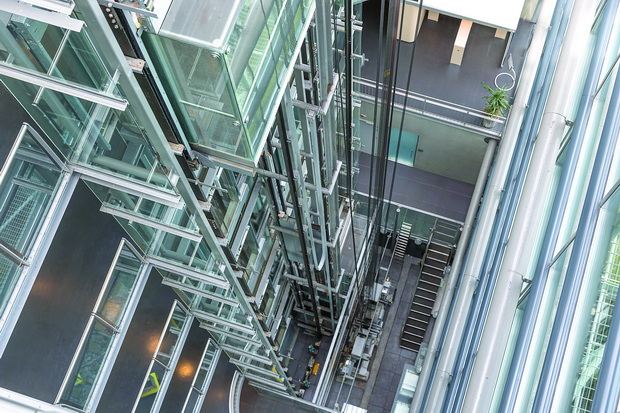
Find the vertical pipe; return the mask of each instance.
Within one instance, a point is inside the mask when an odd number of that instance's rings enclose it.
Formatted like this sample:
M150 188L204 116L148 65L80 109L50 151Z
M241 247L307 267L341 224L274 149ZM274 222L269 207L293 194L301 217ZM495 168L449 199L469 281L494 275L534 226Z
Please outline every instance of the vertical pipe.
M543 296L561 225L568 198L570 188L594 99L603 64L604 58L618 5L618 0L609 0L605 9L583 91L565 161L565 165L559 180L554 201L534 274L532 285L510 368L504 390L500 411L509 412L513 410L536 320Z
M531 91L538 88L540 83L536 77L536 71L549 29L549 24L553 15L555 0L547 0L543 2L541 12L533 34L532 41L522 71L520 82L508 122L502 138L502 143L495 163L496 167L490 180L484 204L477 221L478 229L473 237L469 250L473 252L463 270L466 277L461 285L457 300L458 305L460 297L461 304L456 312L466 312L477 283L474 275L481 266L484 258L484 250L489 238L499 203L504 191L504 185L513 153L525 114ZM458 339L453 343L448 342L440 355L438 354L443 330L448 329L449 337L461 337L460 332L453 333L453 322L442 327L436 323L428 348L410 411L414 413L421 413L425 396L431 397L435 392L435 401L443 400L443 394L438 396L439 387L443 387L443 393L452 374L444 370L448 369L446 362L453 363L445 357L454 359L458 344ZM449 301L444 300L438 316L439 321L447 318L449 310ZM438 374L442 376L431 381L435 361L437 365ZM461 314L463 320L455 322L462 328L466 314ZM465 249L468 245L462 244L457 249ZM458 273L454 272L451 276L458 277ZM469 300L461 297L469 295Z
M574 70L577 60L582 56L583 50L572 46L589 33L591 24L583 15L593 15L595 5L588 1L578 0L571 14L571 18L558 63L557 69L553 75L553 83L548 99L525 182L499 274L490 305L482 336L478 347L463 407L463 411L489 411L493 397L493 389L498 379L501 366L497 361L501 359L506 349L512 325L505 321L513 319L528 267L536 245L532 240L531 228L541 228L545 209L540 207L540 194L547 194L551 188L555 164L548 161L557 155L564 134L568 97L572 90L565 85L575 83L580 72ZM590 14L586 13L588 7L593 10Z
M434 323L433 329L438 333L432 335L427 348L428 349L424 360L424 365L432 361L437 350L440 338L439 332L442 331L447 319L449 304L452 300L455 290L459 273L464 260L465 253L474 227L474 223L487 180L493 161L498 142L494 139L490 139L488 143L470 202L464 223L463 228L456 251L452 267L448 275L445 286L442 294L441 305ZM417 401L415 396L418 395L420 401L423 392L416 392L413 399ZM419 389L421 385L426 385L426 382L420 382L422 374L417 384Z
M616 78L602 133L582 210L570 260L558 307L561 311L557 313L551 334L539 384L534 401L533 411L550 411L556 384L558 379L564 354L567 344L571 325L582 284L598 218L600 211L599 204L604 194L605 186L613 158L616 144L620 130L620 72L617 72ZM609 19L613 24L619 1L609 0L600 30L604 29L603 24Z

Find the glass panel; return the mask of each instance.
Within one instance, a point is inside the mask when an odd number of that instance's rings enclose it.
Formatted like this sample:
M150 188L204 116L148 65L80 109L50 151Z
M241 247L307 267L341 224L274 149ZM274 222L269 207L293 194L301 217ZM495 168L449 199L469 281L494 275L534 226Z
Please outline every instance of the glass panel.
M36 141L27 128L13 150L13 156L9 159L0 172L0 242L3 247L0 251L0 314L4 313L8 301L18 280L20 269L18 265L19 259L27 261L43 224L52 200L56 194L62 177L59 169Z
M227 234L231 227L232 222L238 214L237 209L240 199L244 192L243 188L247 188L246 177L228 170L220 169L218 176L214 182L214 186L222 187L225 191L214 190L211 200L212 206L210 210L220 227L223 233Z
M0 45L11 52L14 59L10 63L47 74L88 87L103 91L110 82L111 78L91 41L86 28L78 32L70 31L51 25L16 15L12 15L7 25L8 30L0 39ZM0 12L4 16L9 17L8 13ZM12 37L8 37L6 33L10 33ZM14 50L19 47L19 51Z
M21 269L18 265L2 255L0 255L0 314L3 313L9 300L21 273Z
M217 0L211 0L195 6L196 12L179 19L181 10L173 5L166 17L159 35L145 33L142 37L169 94L175 97L172 104L191 142L211 152L216 152L251 165L262 146L269 119L276 109L275 98L284 85L288 67L293 64L293 53L308 19L311 2L306 0L237 0L223 7ZM205 21L212 22L205 31ZM217 31L218 26L225 31Z
M26 132L10 164L4 166L0 178L0 241L5 245L25 256L29 253L33 242L40 228L61 177L60 171L30 134Z
M157 70L164 81L164 86L169 95L173 97L172 104L191 143L207 148L248 159L252 158L249 149L246 133L233 94L232 86L224 68L220 54L203 49L196 46L160 36L145 33L143 37L148 50L152 55L158 57L154 61Z
M120 321L125 312L127 304L132 293L140 271L141 263L129 248L124 244L119 257L109 278L101 301L95 311L99 315L107 321L116 326L120 325Z
M189 1L173 1L161 25L161 33L170 33L177 34L186 38L192 38L209 48L218 49L227 43L232 29L243 2L242 0L231 0L224 2L217 0L191 0ZM189 9L192 13L188 14Z
M597 230L589 259L594 261L593 265L595 273L589 275L597 281L598 287L596 295L596 300L592 309L587 338L580 365L580 373L575 386L572 403L572 412L590 412L602 363L609 331L620 285L620 227L618 223L620 199L620 189L617 190L604 205L597 223Z
M414 366L410 364L405 364L401 377L400 383L396 394L392 408L392 413L407 413L409 410L417 384L419 376L415 372Z
M99 376L104 367L114 362L119 346L117 345L114 352L109 353L120 337L117 333L123 329L128 328L131 315L127 313L127 305L136 291L135 288L142 268L142 264L129 247L126 240L122 240L113 265L109 272L86 330L81 343L72 361L72 367L65 378L58 402L83 409L87 409L95 390L100 393L104 389L106 377L100 380Z
M93 389L110 348L114 333L106 326L93 319L87 334L80 356L74 366L69 376L68 383L58 402L81 409L85 408L90 398Z
M167 329L164 335L157 353L155 359L163 364L163 365L168 366L172 354L178 341L182 329L187 319L187 315L184 310L177 306L168 325Z

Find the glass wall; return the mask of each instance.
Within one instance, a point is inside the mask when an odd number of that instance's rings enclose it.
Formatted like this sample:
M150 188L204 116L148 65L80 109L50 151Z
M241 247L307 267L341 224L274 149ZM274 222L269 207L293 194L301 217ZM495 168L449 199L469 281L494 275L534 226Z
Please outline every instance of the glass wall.
M304 34L303 30L311 16L313 2L306 0L249 0L224 3L214 0L196 3L192 14L186 14L187 2L174 1L158 33L143 33L143 39L184 129L191 143L207 152L253 165L258 159L277 106L276 101L279 93L285 85L296 46ZM202 30L201 22L207 20L213 23ZM215 29L220 24L220 31Z
M57 399L56 403L74 407L82 411L94 410L107 380L107 376L103 371L109 372L113 364L126 330L133 315L137 301L134 297L139 297L145 282L146 274L141 260L126 240L122 240L111 268L109 272L77 351L76 352ZM133 296L134 305L130 305Z
M601 218L599 222L599 227L603 225L608 227L596 233L600 236L598 242L605 243L604 260L601 272L593 275L598 281L598 285L595 302L592 308L586 342L579 367L580 374L575 385L570 411L580 413L590 412L599 373L602 368L611 368L611 366L601 366L602 361L613 311L620 284L620 225L618 219L620 215L619 207L620 203L620 190L616 189L615 194L606 202L601 210Z
M0 172L0 315L4 311L17 282L23 266L29 260L32 249L46 217L52 201L58 190L62 176L60 167L52 160L44 149L39 145L28 127L24 126L5 164Z

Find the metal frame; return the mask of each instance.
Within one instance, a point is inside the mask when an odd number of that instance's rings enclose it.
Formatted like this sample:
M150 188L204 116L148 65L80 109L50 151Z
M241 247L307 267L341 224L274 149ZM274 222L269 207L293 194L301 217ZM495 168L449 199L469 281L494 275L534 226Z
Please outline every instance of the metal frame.
M53 11L68 15L72 13L74 8L74 4L73 1L51 0L18 0L22 3L26 3Z
M157 413L161 409L166 393L172 379L174 371L180 357L183 346L193 322L194 317L180 301L174 300L166 322L158 343L148 368L137 398L132 409L132 413L135 412L140 402L143 390L148 380L151 371L155 362L159 363L166 371L163 378L160 382L160 387L155 396L155 399L149 412ZM170 356L169 364L165 366L156 359L162 344L164 338L168 332L169 327L176 308L178 308L186 314L186 319L182 328L178 335L178 339Z
M16 283L12 293L7 302L5 310L0 316L0 357L4 351L37 276L40 268L50 246L53 238L78 181L78 175L64 172L60 180L55 197L50 202L46 216L33 243L29 257L24 257L26 262ZM41 138L28 124L23 123L15 143L0 173L0 184L4 181L9 165L15 158L19 145L27 131L34 139L58 166L61 171L67 171L64 164Z
M196 242L200 242L202 239L202 235L184 228L172 226L173 225L158 222L143 216L136 212L124 209L105 203L104 202L100 208L100 211L129 221L133 221L170 234Z
M145 260L154 266L154 267L168 271L200 281L202 281L227 290L231 285L227 281L202 272L196 269L167 261L158 257L152 256L147 256Z
M112 94L104 92L72 82L33 70L12 65L4 62L0 62L0 75L2 75L47 89L68 95L117 110L124 111L127 107L128 103L126 99L120 98Z
M182 413L199 413L203 404L209 387L217 366L221 354L221 350L217 345L213 343L211 338L209 338L204 350L198 367L186 399L182 409ZM195 387L195 384L202 368L202 364L207 354L208 349L212 344L215 348L215 353L211 362L211 365L204 382L199 389ZM194 405L194 407L191 412L187 410L188 404L193 390L195 390L199 393L198 398Z
M39 21L76 32L80 32L84 25L83 21L69 17L68 15L71 11L72 7L62 7L61 2L55 2L48 0L26 0L22 1L12 0L3 0L0 4L0 9L8 13L15 14L28 18ZM44 7L55 11L48 11L37 7L33 7L33 5Z
M113 173L88 167L83 165L73 164L68 164L72 170L81 175L82 179L105 187L119 190L138 197L143 198L175 208L180 210L184 205L181 196L173 192L144 183L139 183L125 179Z
M115 361L125 337L151 270L151 265L145 263L142 255L124 237L120 242L90 317L67 371L54 403L59 404L65 389L74 384L69 382L84 345L91 327L97 318L112 330L114 335L108 351L103 362L96 382L93 386L86 407L82 410L87 412L96 410ZM115 270L122 251L125 246L129 249L136 259L142 263L138 270L131 294L127 301L125 310L117 326L111 324L96 313L105 295L112 276Z

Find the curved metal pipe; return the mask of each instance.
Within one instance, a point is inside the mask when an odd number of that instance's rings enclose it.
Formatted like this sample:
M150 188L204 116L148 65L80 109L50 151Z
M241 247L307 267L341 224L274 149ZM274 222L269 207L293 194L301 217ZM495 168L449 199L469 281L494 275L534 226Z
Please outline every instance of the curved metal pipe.
M455 371L460 373L457 389L449 394L448 406L457 406L464 411L490 411L502 363L498 363L504 356L512 325L506 322L514 317L529 262L537 245L532 241L531 228L540 228L545 209L541 207L539 194L549 191L555 165L548 161L556 156L564 133L566 119L563 114L567 108L567 96L572 91L565 84L571 84L579 74L575 69L574 56L580 55L580 49L572 47L576 37L589 33L590 27L589 21L583 23L582 9L574 10L569 13L572 1L564 3L560 19L558 34L553 43L550 65L539 72L545 79L536 105L532 105L536 112L532 124L525 128L527 143L523 158L515 165L520 165L512 193L505 193L510 202L508 208L501 208L502 214L506 216L500 239L495 243L497 251L490 269L485 268L481 273L490 275L486 286L480 285L478 290L485 292L476 296L476 304L472 307L480 306L480 310L469 318L476 327L465 329L470 333L464 338L469 344L459 354L459 360ZM580 26L584 26L583 30L573 30ZM592 4L580 0L580 4Z

